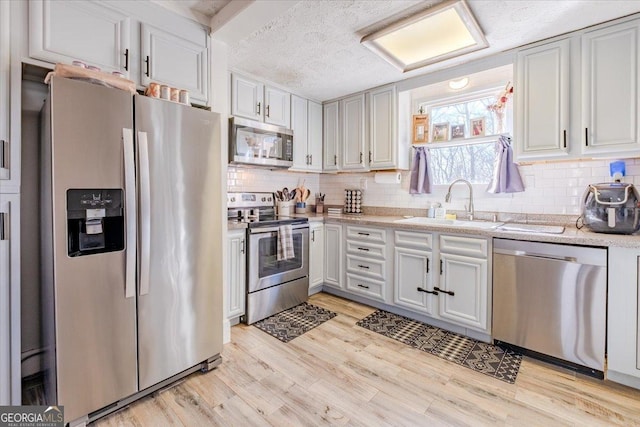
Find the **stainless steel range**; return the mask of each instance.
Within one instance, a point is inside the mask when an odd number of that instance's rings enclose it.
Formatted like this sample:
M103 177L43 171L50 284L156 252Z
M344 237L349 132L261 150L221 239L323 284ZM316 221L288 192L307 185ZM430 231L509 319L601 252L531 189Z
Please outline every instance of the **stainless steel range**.
M275 213L275 199L273 193L227 193L228 219L232 221L244 222L248 223L247 234L248 247L247 254L247 290L246 313L242 320L250 324L306 301L308 297L309 271L308 245L309 227L307 218L279 218ZM291 241L293 248L293 258L278 260L278 241L283 225L291 225Z

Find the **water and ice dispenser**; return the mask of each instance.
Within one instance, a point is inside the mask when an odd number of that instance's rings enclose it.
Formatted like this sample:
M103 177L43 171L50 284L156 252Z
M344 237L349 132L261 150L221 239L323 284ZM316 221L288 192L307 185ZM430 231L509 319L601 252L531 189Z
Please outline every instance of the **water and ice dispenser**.
M67 219L68 241L68 255L72 257L124 250L125 232L123 196L123 191L119 189L69 189L67 193Z

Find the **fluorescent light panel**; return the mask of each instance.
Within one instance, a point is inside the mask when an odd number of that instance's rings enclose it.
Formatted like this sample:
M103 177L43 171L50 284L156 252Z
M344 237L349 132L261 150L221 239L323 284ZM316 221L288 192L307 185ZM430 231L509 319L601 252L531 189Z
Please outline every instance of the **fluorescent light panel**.
M361 43L404 72L416 69L430 64L485 48L489 45L464 0L447 1L415 15L397 22L386 28L363 38Z

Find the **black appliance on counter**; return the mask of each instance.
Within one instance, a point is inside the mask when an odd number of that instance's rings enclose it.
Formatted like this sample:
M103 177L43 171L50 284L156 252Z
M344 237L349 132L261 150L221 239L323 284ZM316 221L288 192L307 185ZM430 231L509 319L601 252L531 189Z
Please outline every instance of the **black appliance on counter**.
M275 213L275 198L273 193L227 193L228 220L247 223L247 289L246 312L241 321L251 324L306 301L308 297L309 275L309 227L307 218L278 217ZM293 259L278 260L277 247L282 225L291 225L291 236L294 253Z
M632 234L640 229L640 196L633 184L615 182L613 183L606 183L592 184L588 186L583 198L583 219L584 225L594 232L617 234Z

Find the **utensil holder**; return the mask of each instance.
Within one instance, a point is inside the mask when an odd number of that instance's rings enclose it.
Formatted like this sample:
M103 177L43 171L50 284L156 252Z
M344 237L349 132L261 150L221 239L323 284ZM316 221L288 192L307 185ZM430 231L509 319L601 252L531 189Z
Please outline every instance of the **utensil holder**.
M293 213L293 209L295 205L295 201L278 201L277 203L277 207L278 215L281 216L289 216Z
M315 211L317 213L323 213L324 209L324 202L322 199L318 198L316 198Z

